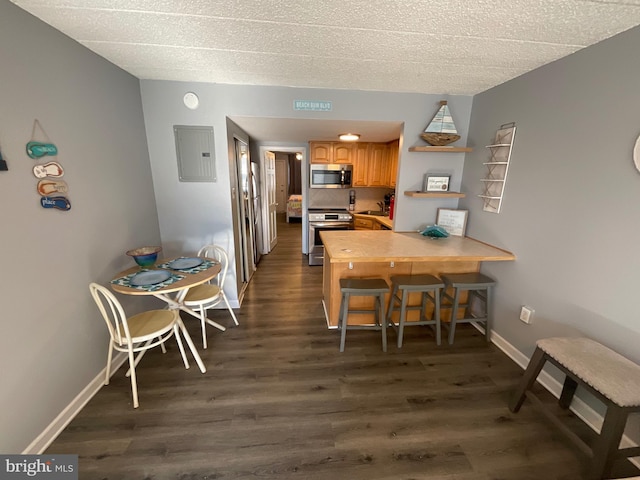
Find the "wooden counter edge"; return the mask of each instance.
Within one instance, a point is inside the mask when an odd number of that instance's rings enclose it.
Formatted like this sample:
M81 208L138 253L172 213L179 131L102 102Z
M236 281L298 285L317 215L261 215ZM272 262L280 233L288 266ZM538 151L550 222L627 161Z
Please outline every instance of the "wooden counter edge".
M406 257L399 256L381 257L365 257L336 259L329 254L330 263L369 262L429 262L444 261L448 262L485 261L512 261L518 259L512 252L493 245L489 243L478 240L472 237L464 237L468 239L500 251L506 255L498 256L489 256L485 255L477 256L461 256L457 255L443 256ZM393 232L396 233L403 233L401 232Z

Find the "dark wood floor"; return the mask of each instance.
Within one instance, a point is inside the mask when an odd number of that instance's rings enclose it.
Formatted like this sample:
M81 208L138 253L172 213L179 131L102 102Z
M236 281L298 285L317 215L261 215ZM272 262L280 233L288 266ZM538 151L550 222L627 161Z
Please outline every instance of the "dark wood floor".
M338 353L338 332L327 330L321 303L322 267L309 267L300 249L301 224L280 223L277 249L263 259L249 287L238 318L241 326L223 332L209 328L209 349L200 351L208 370L203 376L195 365L185 371L174 341L164 356L158 349L147 354L138 368L140 409L132 409L130 386L123 366L60 435L46 452L80 454L80 479L281 479L396 480L583 479L586 459L526 403L519 414L510 414L507 401L523 371L470 326L460 328L455 345L436 347L428 327L407 328L403 349L395 349L395 334L391 332L389 353L381 352L378 332L349 331L345 353ZM184 318L197 346L201 346L198 321ZM209 315L229 327L233 323L226 312L218 309ZM564 417L586 436L591 431L570 413ZM546 402L556 401L548 394Z

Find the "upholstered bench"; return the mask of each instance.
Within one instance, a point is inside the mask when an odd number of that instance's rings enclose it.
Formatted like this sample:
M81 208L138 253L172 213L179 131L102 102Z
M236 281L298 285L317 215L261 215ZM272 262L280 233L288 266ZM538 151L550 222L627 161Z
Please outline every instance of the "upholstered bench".
M590 458L589 479L603 479L609 473L615 459L640 456L640 447L618 448L624 431L628 415L640 411L640 366L608 348L588 338L550 338L540 340L509 406L512 412L518 412L526 396ZM588 445L561 422L559 418L546 409L531 389L544 365L548 361L559 368L566 376L559 403L562 408L568 408L578 385L583 387L604 403L607 408L600 434L592 446Z

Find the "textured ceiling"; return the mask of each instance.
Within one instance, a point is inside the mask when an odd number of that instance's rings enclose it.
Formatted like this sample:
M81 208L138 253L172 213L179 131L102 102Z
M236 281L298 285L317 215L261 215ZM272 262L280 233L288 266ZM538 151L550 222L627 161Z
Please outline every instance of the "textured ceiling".
M473 95L597 42L640 24L640 0L262 0L10 0L14 3L140 79L152 79L232 84L269 85L402 92Z

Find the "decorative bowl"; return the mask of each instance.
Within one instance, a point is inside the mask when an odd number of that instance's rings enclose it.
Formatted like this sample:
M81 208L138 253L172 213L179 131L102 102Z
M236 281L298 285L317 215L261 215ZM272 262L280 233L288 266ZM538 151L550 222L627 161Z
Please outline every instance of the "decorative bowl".
M131 256L140 267L147 267L151 266L156 262L158 254L163 248L159 246L146 246L144 247L140 247L126 252L127 255Z

